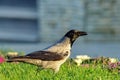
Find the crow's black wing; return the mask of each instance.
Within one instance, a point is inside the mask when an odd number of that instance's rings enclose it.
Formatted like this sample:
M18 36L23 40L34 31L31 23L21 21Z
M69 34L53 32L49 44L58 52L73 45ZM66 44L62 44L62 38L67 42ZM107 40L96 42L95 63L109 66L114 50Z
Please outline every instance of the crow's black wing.
M65 56L67 55L63 55L59 53L60 54L54 53L56 52L43 51L36 51L38 52L34 52L26 55L27 58L32 59L39 59L45 61L51 61L60 60L64 58L64 56Z

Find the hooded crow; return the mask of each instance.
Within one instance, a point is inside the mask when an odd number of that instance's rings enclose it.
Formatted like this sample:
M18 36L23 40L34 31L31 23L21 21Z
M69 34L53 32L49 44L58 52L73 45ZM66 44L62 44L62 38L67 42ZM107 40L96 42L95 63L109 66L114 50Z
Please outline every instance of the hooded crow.
M40 51L33 52L24 56L22 56L14 57L8 60L7 62L21 62L33 64L38 66L42 68L43 69L51 69L56 73L58 72L61 65L67 60L70 55L72 46L75 40L80 36L81 36L87 35L87 33L82 31L75 30L71 30L67 32L59 41L52 45Z

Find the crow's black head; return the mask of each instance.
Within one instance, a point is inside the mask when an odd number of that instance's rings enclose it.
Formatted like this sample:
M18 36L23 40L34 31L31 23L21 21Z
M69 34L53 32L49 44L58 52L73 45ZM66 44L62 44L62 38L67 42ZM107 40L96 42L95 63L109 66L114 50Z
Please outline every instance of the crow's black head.
M68 31L65 35L65 37L66 37L70 38L71 44L72 45L75 40L80 36L82 36L87 35L87 33L83 31L73 30Z

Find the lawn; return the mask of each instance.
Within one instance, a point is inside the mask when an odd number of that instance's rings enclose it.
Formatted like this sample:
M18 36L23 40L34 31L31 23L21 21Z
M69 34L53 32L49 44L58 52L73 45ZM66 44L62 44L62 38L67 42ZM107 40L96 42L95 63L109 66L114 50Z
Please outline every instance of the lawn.
M75 64L75 63L74 59L70 59L65 62L61 67L59 72L55 74L53 71L49 69L45 69L40 71L36 74L37 66L29 64L23 63L9 63L7 62L0 63L0 80L120 80L120 63L119 59L118 61L114 63L110 63L110 62L109 58L101 57L97 57L99 58L91 59L87 60L81 63L79 66ZM11 55L11 52L14 57L16 54L16 52L8 50L0 50L0 55L6 58L7 58L7 54ZM23 54L21 51L19 54L23 55ZM1 57L1 62L2 62L2 58ZM81 58L80 55L79 58ZM87 57L85 56L84 56L85 58ZM112 61L114 61L113 58ZM87 58L89 58L88 56ZM82 58L83 60L83 57Z
M120 80L120 74L116 71L111 71L101 65L102 64L94 65L90 64L89 66L78 66L71 62L68 61L62 65L59 72L56 74L54 74L52 70L46 69L41 71L36 74L36 71L37 67L33 65L22 63L7 63L7 62L0 64L0 80Z

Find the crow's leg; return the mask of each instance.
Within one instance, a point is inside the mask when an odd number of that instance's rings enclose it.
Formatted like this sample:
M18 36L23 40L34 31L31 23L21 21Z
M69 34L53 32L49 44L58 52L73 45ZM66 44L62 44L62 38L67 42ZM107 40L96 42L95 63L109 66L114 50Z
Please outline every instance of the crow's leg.
M42 70L43 70L43 68L38 66L36 70L36 76L38 73L39 72Z

